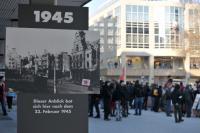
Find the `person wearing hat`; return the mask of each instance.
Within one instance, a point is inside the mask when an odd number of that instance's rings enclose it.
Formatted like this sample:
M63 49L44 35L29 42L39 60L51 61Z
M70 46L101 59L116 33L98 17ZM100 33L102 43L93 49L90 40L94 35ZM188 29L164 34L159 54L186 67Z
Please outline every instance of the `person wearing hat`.
M5 77L1 76L0 77L0 102L2 107L3 115L6 116L7 114L6 108L5 105L5 84L3 78Z

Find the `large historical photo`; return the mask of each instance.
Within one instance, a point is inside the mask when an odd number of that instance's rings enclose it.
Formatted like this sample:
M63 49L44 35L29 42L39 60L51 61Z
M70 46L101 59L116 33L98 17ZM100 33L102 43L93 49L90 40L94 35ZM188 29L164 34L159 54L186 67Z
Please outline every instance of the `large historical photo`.
M6 78L7 86L21 92L30 93L57 93L62 94L64 93L95 94L99 93L99 52L99 33L92 31L61 30L45 29L17 28L7 28L6 33Z

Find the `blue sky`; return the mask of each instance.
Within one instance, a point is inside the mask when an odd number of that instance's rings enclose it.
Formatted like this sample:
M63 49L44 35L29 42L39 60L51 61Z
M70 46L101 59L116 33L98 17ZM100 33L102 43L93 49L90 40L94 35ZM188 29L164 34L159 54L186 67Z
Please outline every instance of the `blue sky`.
M90 15L96 11L98 8L99 10L99 6L100 8L102 4L108 2L106 1L111 1L109 0L91 0L91 2L89 2L89 3L85 5L85 7L89 7L89 13Z

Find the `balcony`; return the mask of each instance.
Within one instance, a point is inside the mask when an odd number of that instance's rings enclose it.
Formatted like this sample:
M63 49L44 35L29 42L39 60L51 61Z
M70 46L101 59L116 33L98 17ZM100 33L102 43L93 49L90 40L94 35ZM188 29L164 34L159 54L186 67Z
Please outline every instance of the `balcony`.
M170 76L168 75L175 76L185 76L186 73L185 70L177 69L154 69L154 76Z
M148 76L149 74L149 69L139 69L127 68L126 71L126 75L129 76ZM115 68L111 69L102 69L101 71L101 75L114 76L120 76L122 72L122 68Z
M192 76L197 77L195 76L200 76L200 69L190 69L190 72L191 76Z

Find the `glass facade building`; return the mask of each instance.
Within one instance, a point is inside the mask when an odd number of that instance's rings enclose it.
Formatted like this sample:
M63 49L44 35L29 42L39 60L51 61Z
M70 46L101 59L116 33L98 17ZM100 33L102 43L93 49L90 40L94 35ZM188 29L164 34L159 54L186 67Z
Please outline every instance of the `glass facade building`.
M104 39L102 46L104 49L102 56L107 53L107 58L102 59L103 64L102 71L102 78L109 79L118 79L122 69L125 69L126 80L131 80L142 79L147 82L153 83L154 82L161 84L163 83L167 76L171 76L178 81L182 81L185 83L193 82L200 77L200 62L199 64L200 56L200 22L197 18L200 14L200 0L111 0L94 15L90 17L90 27L100 31L100 37ZM113 30L104 24L104 35L101 34L102 33L101 26L94 26L106 18L115 19ZM116 52L106 52L109 48L108 46L113 46L109 49ZM112 39L108 36L113 33ZM109 56L110 53L113 56Z

